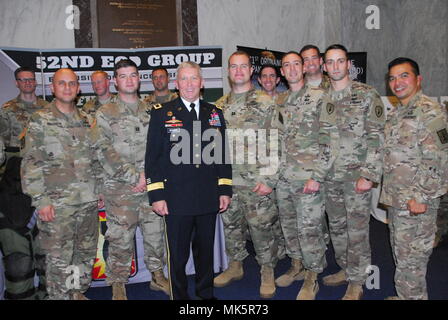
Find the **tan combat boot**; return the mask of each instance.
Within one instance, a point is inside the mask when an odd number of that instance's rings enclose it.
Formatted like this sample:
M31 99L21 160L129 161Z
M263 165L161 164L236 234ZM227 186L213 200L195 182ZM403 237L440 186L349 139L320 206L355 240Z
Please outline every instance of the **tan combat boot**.
M334 274L329 275L323 278L323 281L324 285L329 286L337 286L345 284L348 282L346 275L344 271L345 270L340 270L340 271Z
M272 267L265 266L261 266L261 279L260 294L261 298L265 298L266 299L271 298L275 295L276 291L276 288L274 278L274 272Z
M304 279L305 271L300 260L296 259L291 259L291 266L289 270L284 274L279 277L275 280L275 284L280 287L287 287L291 285L294 281L296 281Z
M296 298L296 300L315 300L315 298L319 290L319 286L317 280L317 276L318 274L309 270L306 270L305 275L305 280Z
M127 300L125 285L124 283L113 283L112 286L112 300Z
M73 300L89 300L84 294L78 291L74 291L76 292L73 292L72 297Z
M229 283L233 281L242 279L244 275L243 266L243 265L242 261L230 261L228 269L227 269L222 273L218 276L214 278L214 286L217 287L224 287L228 285Z
M363 291L362 284L358 284L353 282L349 282L346 292L342 300L361 300L361 299L363 295Z
M169 284L168 280L166 279L162 270L161 270L156 271L151 273L152 277L152 281L150 283L150 289L157 291L162 291L169 296L170 295L170 291Z

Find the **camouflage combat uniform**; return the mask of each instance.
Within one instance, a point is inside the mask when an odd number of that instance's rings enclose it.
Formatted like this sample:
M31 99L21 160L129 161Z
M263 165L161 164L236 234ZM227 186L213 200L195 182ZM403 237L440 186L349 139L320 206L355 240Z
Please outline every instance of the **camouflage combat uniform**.
M307 81L306 83L310 86L312 87L316 87L324 90L327 91L330 89L331 85L330 79L328 76L328 75L323 74L322 77L321 81L319 85L314 85L310 82Z
M232 202L228 210L221 215L224 226L226 253L231 261L243 261L249 254L246 249L246 238L248 229L255 249L257 262L262 266L275 267L281 247L278 240L275 236L276 232L275 226L278 222L278 211L273 199L273 194L261 197L252 191L258 181L272 187L276 184L272 182L276 179L277 169L263 171L264 165L259 161L267 160L267 156L257 155L254 146L258 143L257 149L265 151L266 147L259 137L251 142L250 138L244 145L239 151L233 152L232 170L233 184L233 195ZM254 134L259 129L270 129L274 107L273 102L269 96L263 92L252 89L245 93L239 94L230 93L222 97L215 104L224 111L229 141L233 137L238 143L238 138L251 130ZM271 149L273 155L278 166L278 153ZM253 163L248 164L248 159L254 159ZM244 159L237 159L244 153ZM229 147L234 149L231 142Z
M381 156L381 145L384 137L383 132L385 119L383 102L375 89L359 82L352 81L345 89L338 91L329 90L330 106L331 112L335 117L339 133L338 154L330 170L325 178L324 186L326 195L325 205L329 220L331 238L335 252L335 257L338 264L346 273L348 280L356 284L362 284L367 277L366 268L371 264L371 253L369 241L369 230L371 190L360 194L355 192L355 186L358 178L363 177L375 183L379 183L382 171Z
M439 198L447 191L446 171L447 171L448 151L447 114L441 106L424 95L419 91L405 106L400 105L388 115L385 131L384 156L384 171L383 184L380 202L388 206L390 237L396 266L395 279L395 285L398 296L402 299L427 299L426 273L428 261L432 251L434 238L436 230L436 221ZM407 201L414 199L419 203L426 204L427 208L425 213L411 216L407 208Z
M162 270L165 260L164 256L165 252L163 219L153 212L149 204L146 192L136 193L131 190L139 181L139 174L144 171L144 164L147 134L150 117L150 110L149 106L140 101L134 105L126 104L118 96L116 102L104 105L96 112L98 134L99 160L103 170L104 185L101 190L105 197L105 203L107 215L107 231L105 237L109 242L109 254L106 265L107 281L109 285L116 283L127 283L134 249L134 237L137 226L141 227L145 253L144 260L147 267L150 272Z
M20 229L8 227L0 228L0 244L3 250L6 269L6 275L11 271L15 271L15 277L7 277L6 282L6 299L43 299L46 295L44 269L44 262L45 258L36 238L38 231L38 227L34 224L28 228L20 228ZM24 101L19 96L7 102L6 102L0 110L0 139L3 139L5 150L2 150L6 159L16 156L20 156L20 151L23 147L25 130L32 113L48 105L48 102L38 97L35 103L31 103ZM34 282L34 272L39 273L39 287L35 289ZM0 161L0 179L6 166L6 162ZM31 261L26 264L25 261ZM17 264L21 265L20 269Z
M145 103L152 109L152 107L156 104L160 104L168 102L178 98L178 94L175 92L171 92L170 90L169 94L162 96L157 96L153 93L148 95L143 101Z
M7 157L14 155L20 156L20 153L18 149L22 148L24 140L22 140L25 128L32 114L36 111L48 105L48 102L38 97L36 103L30 103L23 100L19 96L5 103L0 110L0 137L2 137L7 150Z
M99 99L97 95L93 98L89 100L82 106L82 110L88 114L90 114L94 116L96 112L102 105L110 103L115 102L116 98L116 95L112 94L111 94L109 98L106 100L102 102Z
M301 261L306 269L318 273L322 272L326 265L325 253L326 249L322 225L324 215L323 190L313 194L303 194L303 188L306 182L312 175L314 168L319 156L319 123L320 111L325 99L325 94L323 90L306 85L297 92L287 91L281 94L277 101L278 105L274 118L273 126L279 129L280 138L284 145L279 174L279 178L276 188L281 225L286 242L286 252L290 257Z
M72 294L78 291L82 292L87 290L91 281L91 273L96 253L98 234L97 187L96 183L97 169L95 153L93 148L94 140L92 126L94 122L91 117L77 109L70 115L60 112L53 101L48 107L33 114L29 123L21 168L23 192L32 197L32 205L39 209L52 205L55 211L55 220L47 222L38 219L39 234L38 239L46 255L46 270L47 288L50 299L70 299Z

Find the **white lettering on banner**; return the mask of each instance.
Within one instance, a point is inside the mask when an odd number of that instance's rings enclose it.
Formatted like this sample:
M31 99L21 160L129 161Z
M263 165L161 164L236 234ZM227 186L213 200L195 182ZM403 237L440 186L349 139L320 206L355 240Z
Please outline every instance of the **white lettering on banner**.
M365 27L370 30L375 29L380 29L380 9L375 5L369 5L366 9L365 14L370 14L367 18L365 22Z
M65 55L63 56L48 56L44 57L38 56L36 58L36 68L41 69L50 69L71 68L75 69L80 68L92 68L95 64L95 59L91 56ZM211 64L211 60L215 59L215 53L182 53L175 55L171 54L153 55L148 55L147 62L150 67L165 66L175 66L187 61L195 62L198 64L206 65ZM115 64L121 60L126 59L132 60L139 68L142 64L142 59L138 56L126 56L122 55L116 56L108 55L104 55L99 57L101 60L101 69L109 68L113 68Z
M68 68L90 68L94 66L94 61L93 57L89 56L52 56L44 57L36 56L36 66L38 69L43 68L53 69Z
M194 62L198 64L206 65L211 64L211 60L215 59L215 54L211 52L207 52L205 53L190 53L188 54L182 53L175 55L171 54L153 55L148 56L147 61L149 66L153 67L162 66L175 66L183 62L190 61Z

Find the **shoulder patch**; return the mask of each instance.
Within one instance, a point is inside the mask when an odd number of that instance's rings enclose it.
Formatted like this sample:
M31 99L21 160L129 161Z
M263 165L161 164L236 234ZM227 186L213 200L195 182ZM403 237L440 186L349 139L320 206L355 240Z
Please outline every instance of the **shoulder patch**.
M375 115L378 117L376 118L381 118L383 114L383 107L378 105L375 108Z
M159 109L162 108L162 105L160 104L156 104L152 107L155 109Z

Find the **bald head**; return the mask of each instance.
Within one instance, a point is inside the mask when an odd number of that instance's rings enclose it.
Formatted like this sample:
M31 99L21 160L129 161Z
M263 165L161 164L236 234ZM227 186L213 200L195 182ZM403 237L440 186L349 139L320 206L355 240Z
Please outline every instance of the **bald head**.
M61 103L72 103L76 98L79 92L79 85L77 76L73 70L67 68L63 68L56 71L53 78L52 87L52 91L55 99Z

